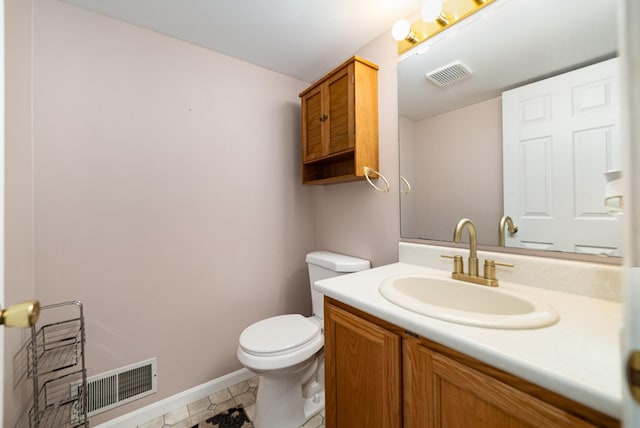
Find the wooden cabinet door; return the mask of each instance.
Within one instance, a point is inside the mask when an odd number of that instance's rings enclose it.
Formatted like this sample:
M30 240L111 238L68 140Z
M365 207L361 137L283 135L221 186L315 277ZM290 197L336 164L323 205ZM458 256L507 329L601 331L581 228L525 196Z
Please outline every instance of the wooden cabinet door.
M403 422L405 427L426 428L434 427L433 413L433 406L431 403L433 387L432 382L433 377L432 358L433 352L419 343L418 339L411 337L403 337L402 344L402 357L403 407Z
M322 127L324 120L323 114L322 93L322 86L318 87L306 94L302 99L301 105L302 113L302 139L303 161L307 161L319 158L323 156L323 134Z
M303 121L302 125L303 159L307 161L324 157L355 148L354 103L353 64L349 64L334 74L324 82L305 94L302 100L302 113Z
M349 64L330 78L326 83L326 96L328 115L327 123L326 148L326 155L333 154L354 148L355 144L354 111L354 80L353 64Z
M431 427L518 428L583 428L595 426L566 412L445 356L418 344L406 342L405 349L409 348L410 353L415 359L410 362L405 358L405 382L413 384L408 389L405 383L405 399L411 404L405 404L406 420L406 427L416 428ZM414 376L407 378L411 373L426 376L423 378ZM427 407L419 409L420 405Z
M325 346L326 424L327 428L384 428L398 428L402 426L401 403L401 339L398 335L335 306L325 302Z

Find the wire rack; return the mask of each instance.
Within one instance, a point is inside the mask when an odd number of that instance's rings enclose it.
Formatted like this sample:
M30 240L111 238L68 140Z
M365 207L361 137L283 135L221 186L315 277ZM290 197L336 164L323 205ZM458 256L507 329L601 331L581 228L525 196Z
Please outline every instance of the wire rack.
M30 343L28 349L28 375L33 381L34 404L29 414L30 427L48 428L71 427L88 427L86 391L86 371L84 359L85 327L82 302L72 301L52 305L42 306L40 314L41 326L32 327Z

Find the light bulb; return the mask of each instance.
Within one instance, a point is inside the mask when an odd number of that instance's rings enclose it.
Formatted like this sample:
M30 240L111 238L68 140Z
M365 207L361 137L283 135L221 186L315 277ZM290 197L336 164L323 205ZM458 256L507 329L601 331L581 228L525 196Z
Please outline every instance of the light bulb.
M421 15L422 19L426 22L434 22L440 15L443 9L443 5L442 0L426 0L423 6L421 11Z
M411 33L411 26L408 20L401 19L397 21L392 28L392 37L397 41L402 41L406 39Z

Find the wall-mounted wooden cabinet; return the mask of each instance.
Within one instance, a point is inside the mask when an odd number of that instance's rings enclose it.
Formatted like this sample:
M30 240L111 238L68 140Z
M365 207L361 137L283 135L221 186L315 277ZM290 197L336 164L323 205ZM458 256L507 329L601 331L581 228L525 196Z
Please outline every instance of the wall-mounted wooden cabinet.
M302 181L306 184L325 184L364 179L364 166L378 170L378 96L377 65L355 56L329 73L300 94L302 113Z
M392 427L423 428L460 427L488 428L503 427L542 427L567 428L620 427L619 421L576 402L427 339L416 336L396 326L329 298L325 299L326 427L330 428L359 427Z

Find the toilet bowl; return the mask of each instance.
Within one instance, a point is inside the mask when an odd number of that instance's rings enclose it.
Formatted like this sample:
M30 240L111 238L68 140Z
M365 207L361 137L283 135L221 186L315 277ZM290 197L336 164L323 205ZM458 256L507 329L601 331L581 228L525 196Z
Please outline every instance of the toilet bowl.
M256 401L256 412L253 423L257 427L300 427L308 417L312 417L324 408L323 388L315 378L324 341L320 326L299 314L289 314L266 319L258 322L245 329L239 338L240 343L237 354L239 361L246 367L261 376ZM280 420L282 414L287 418L285 422Z
M313 290L313 283L318 280L370 268L369 261L326 251L318 251L307 254L307 259L312 296L313 316L307 317L297 314L279 315L256 322L245 329L240 336L237 354L238 360L246 367L260 376L253 423L256 428L299 428L309 419L324 409L324 357L322 349L324 344L323 327L323 295Z

